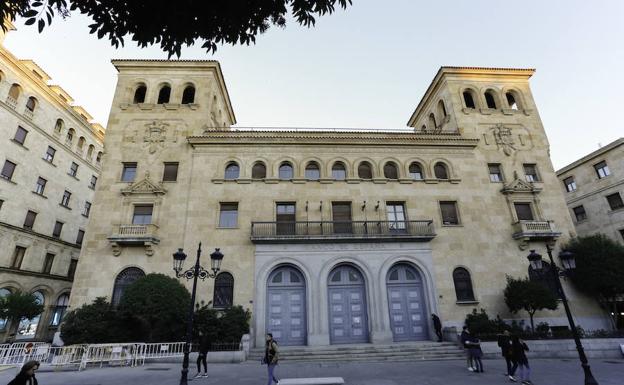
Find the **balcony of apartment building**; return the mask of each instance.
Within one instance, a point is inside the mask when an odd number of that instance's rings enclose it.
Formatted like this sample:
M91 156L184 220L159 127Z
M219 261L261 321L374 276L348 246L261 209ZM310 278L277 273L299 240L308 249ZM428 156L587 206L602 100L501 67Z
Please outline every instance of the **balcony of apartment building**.
M113 247L113 253L116 257L121 254L122 247L131 247L140 246L145 248L145 252L149 256L153 255L153 251L152 246L159 244L160 240L158 233L158 226L150 223L148 224L120 224L115 226L111 235L107 238Z
M347 220L343 221L279 221L251 222L251 241L255 243L300 243L323 242L425 242L432 240L436 236L432 220L407 220L393 221L371 220L358 221Z

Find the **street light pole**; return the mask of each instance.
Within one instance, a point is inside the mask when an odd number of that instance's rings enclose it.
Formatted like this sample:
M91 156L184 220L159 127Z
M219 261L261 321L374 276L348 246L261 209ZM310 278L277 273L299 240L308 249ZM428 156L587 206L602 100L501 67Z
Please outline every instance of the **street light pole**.
M547 252L550 260L551 267L551 271L557 284L557 287L562 300L571 330L574 339L585 377L584 385L598 385L598 383L593 376L579 336L577 328L574 322L564 290L560 280L559 268L555 263L552 256L552 248L546 243Z

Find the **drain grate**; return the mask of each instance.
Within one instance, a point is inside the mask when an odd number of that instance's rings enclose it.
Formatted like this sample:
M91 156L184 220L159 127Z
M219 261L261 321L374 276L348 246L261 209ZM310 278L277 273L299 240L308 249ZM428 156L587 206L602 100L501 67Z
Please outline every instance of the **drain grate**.
M169 368L147 368L144 370L151 371L167 371L171 369Z

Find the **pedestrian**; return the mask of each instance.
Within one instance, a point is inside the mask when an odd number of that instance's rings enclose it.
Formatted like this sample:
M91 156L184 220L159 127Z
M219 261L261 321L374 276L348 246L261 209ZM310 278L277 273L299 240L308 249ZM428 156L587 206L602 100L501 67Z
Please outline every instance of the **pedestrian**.
M265 356L263 361L267 364L268 370L268 381L267 385L272 385L272 383L278 384L279 380L275 377L274 372L275 368L278 364L279 356L277 342L273 339L273 335L271 333L267 333L266 337L266 341Z
M475 370L472 359L469 353L469 345L468 341L470 338L470 333L469 329L467 325L466 324L463 328L460 338L460 341L462 345L466 352L467 362L467 367L468 371L473 371Z
M513 335L511 339L512 343L511 345L513 366L512 367L511 374L509 378L512 382L516 382L517 380L514 376L515 372L518 367L520 368L520 379L522 382L522 384L528 385L532 385L532 382L530 380L530 369L526 352L529 351L527 344L516 335Z
M480 341L477 337L476 333L472 333L468 340L469 344L469 354L471 359L475 366L474 372L480 373L484 373L482 360L483 353L480 345Z
M509 377L510 381L512 377L511 373L512 363L512 358L511 339L509 331L505 330L503 333L498 335L498 339L497 343L506 362L507 371L506 374Z
M39 385L35 376L35 371L39 369L40 363L37 361L29 361L24 364L20 371L14 379L6 385Z
M207 356L209 348L209 342L207 336L200 331L199 334L199 343L197 363L197 370L198 372L195 378L208 377L207 370ZM203 363L204 373L205 374L201 375L201 366Z
M438 342L442 342L443 340L442 330L442 326L440 318L435 314L432 313L431 317L433 321L435 332L438 338Z

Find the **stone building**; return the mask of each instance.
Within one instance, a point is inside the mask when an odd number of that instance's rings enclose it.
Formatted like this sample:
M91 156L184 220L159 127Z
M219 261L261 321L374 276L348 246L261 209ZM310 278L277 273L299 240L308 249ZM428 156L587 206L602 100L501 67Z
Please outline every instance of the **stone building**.
M16 291L33 293L44 306L44 312L34 319L11 323L0 319L0 340L51 339L67 307L73 278L100 170L104 132L104 127L89 122L92 118L84 109L73 104L71 97L59 85L50 85L50 78L33 60L19 60L2 45L4 34L0 31L0 133L0 242L0 296Z
M611 238L617 242L624 243L624 138L619 138L613 142L589 154L557 171L569 210L579 236L586 236L601 233Z
M182 247L192 260L199 242L203 242L203 265L210 265L208 254L217 246L225 255L218 278L199 283L198 299L217 308L237 304L252 310L252 339L261 347L264 331L271 331L282 345L321 345L362 342L382 343L432 339L431 313L439 314L445 326L459 326L473 308L485 308L491 316L522 317L509 314L501 296L508 275L526 277L530 248L545 254L546 242L556 248L575 233L548 154L549 146L528 82L534 70L441 67L403 130L271 130L232 128L236 121L218 61L114 60L119 76L109 119L101 177L76 276L70 304L74 308L104 295L117 304L125 287L139 277L154 272L172 275L172 253ZM569 291L577 320L586 329L604 328L608 323L596 305L564 284ZM538 313L537 319L565 326L561 311Z

